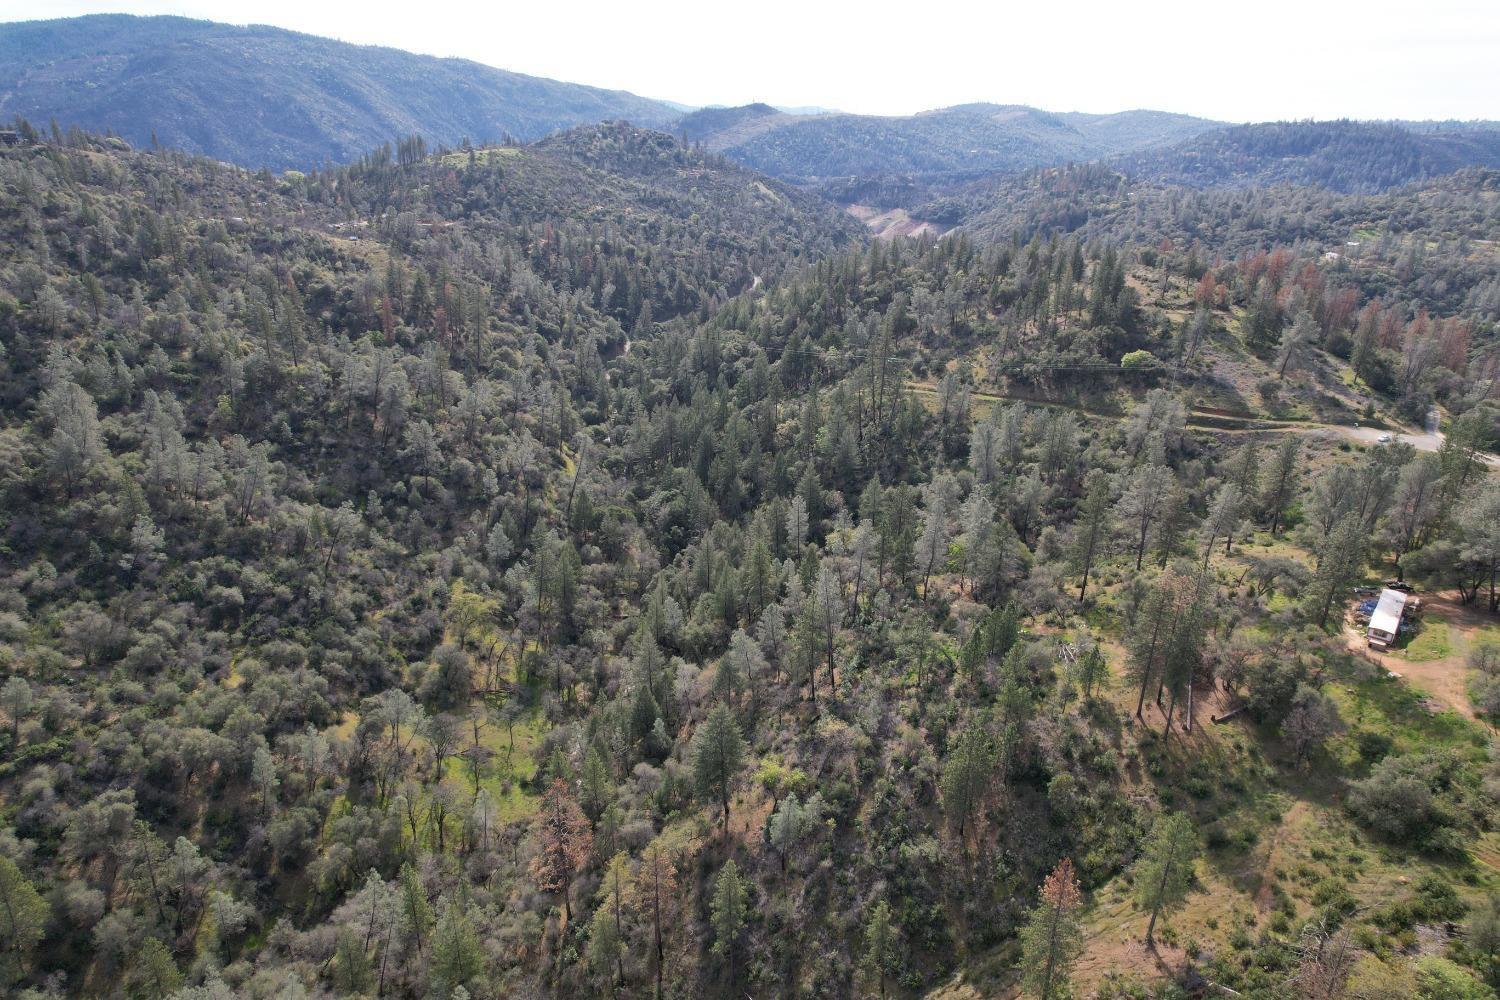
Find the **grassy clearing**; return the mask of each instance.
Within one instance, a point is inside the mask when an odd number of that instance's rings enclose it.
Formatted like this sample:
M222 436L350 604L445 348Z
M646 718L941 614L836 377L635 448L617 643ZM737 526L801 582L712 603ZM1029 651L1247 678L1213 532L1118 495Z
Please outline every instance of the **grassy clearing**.
M325 730L325 734L332 739L347 740L352 737L359 721L358 713L347 711L342 714L339 722Z
M492 160L519 157L523 150L519 147L511 147L499 146L495 147L478 148L472 151L475 162L487 164ZM470 152L462 150L458 150L445 154L441 159L442 163L449 166L463 166L469 162Z
M1453 649L1447 621L1430 615L1422 623L1417 632L1397 645L1395 654L1409 660L1420 662L1442 659L1452 655Z
M1147 917L1135 903L1129 870L1094 892L1086 922L1087 949L1078 970L1079 993L1158 982L1211 954L1224 962L1253 964L1265 931L1286 940L1309 919L1333 909L1348 913L1361 946L1378 955L1397 956L1415 951L1418 930L1406 916L1430 891L1434 876L1470 905L1500 884L1500 831L1477 836L1468 858L1445 861L1373 840L1344 807L1348 781L1363 778L1380 755L1448 749L1477 761L1486 759L1488 740L1483 727L1454 712L1434 712L1423 693L1354 661L1337 661L1324 689L1337 704L1345 726L1306 767L1296 768L1278 731L1241 717L1220 726L1207 720L1220 707L1205 700L1192 734L1176 733L1165 746L1159 737L1160 721L1147 706L1152 732L1128 725L1122 746L1132 781L1166 809L1189 812L1202 830L1206 852L1198 864L1196 886L1183 907L1157 924L1158 950L1153 954L1142 944ZM1113 693L1123 710L1133 711L1132 686L1118 680ZM1111 662L1124 662L1112 648Z
M545 734L545 722L539 711L517 721L512 727L493 721L481 730L480 744L492 754L489 763L479 768L479 786L490 794L497 807L496 823L501 826L528 819L535 813L540 797L524 787L534 779L537 770L533 752ZM468 761L462 757L445 760L442 784L471 797L474 793L473 773Z
M480 729L478 743L486 751L477 776L479 787L487 791L497 806L496 822L501 825L526 819L534 813L540 796L526 790L537 770L533 752L548 730L541 710L535 710L507 722L493 714ZM506 638L496 630L496 601L469 589L461 579L451 585L448 628L444 639L449 642L468 642L478 650L504 644ZM457 757L445 760L442 784L471 795L475 793L475 775L467 758ZM519 654L538 648L528 641L520 651L507 651L499 673L510 684L520 687ZM464 748L474 744L472 730L465 730ZM562 457L570 468L573 458L565 450Z
M1400 753L1442 748L1467 748L1482 760L1488 738L1481 727L1452 711L1432 712L1423 693L1396 679L1372 675L1360 678L1346 678L1326 686L1327 693L1333 698L1348 729L1329 743L1329 752L1350 775L1358 776L1365 770L1358 762L1359 752L1355 744L1360 732L1375 733L1390 740L1394 752Z
M494 804L493 828L526 821L535 813L541 797L530 787L537 772L535 751L549 729L540 708L515 716L496 711L506 700L506 694L493 693L483 696L490 709L478 729L476 754L476 736L472 723L465 719L452 754L444 759L441 774L434 776L432 744L424 735L414 735L405 750L408 777L416 779L417 798L412 812L428 818L422 837L439 840L431 819L439 791L446 806L436 814L444 815L442 841L451 842L462 834L463 815L479 788L487 792ZM505 638L496 630L495 600L467 587L461 579L451 585L444 641L474 650L505 648ZM516 650L508 650L496 664L495 679L519 688ZM349 740L360 722L357 713L350 711L324 732L332 739ZM349 806L341 796L329 817L330 823ZM403 825L403 837L411 838L411 827Z
M534 751L545 732L545 722L539 711L516 720L512 726L491 719L481 728L479 743L489 752L480 758L479 787L488 792L495 806L491 829L529 820L536 812L541 797L526 787L536 775ZM408 751L417 764L413 774L418 779L417 794L412 813L425 818L422 833L426 847L438 842L455 843L462 837L465 812L475 796L474 775L468 758L461 754L473 744L468 737L459 747L460 755L445 758L441 779L431 783L431 748L424 738L413 739ZM334 823L350 809L346 795L337 796L322 827L321 838L326 841ZM358 722L356 714L347 712L342 723L328 730L329 735L350 736ZM443 812L443 833L440 839L433 821L435 800L440 790L446 806ZM403 822L402 837L409 844L412 839L411 827Z

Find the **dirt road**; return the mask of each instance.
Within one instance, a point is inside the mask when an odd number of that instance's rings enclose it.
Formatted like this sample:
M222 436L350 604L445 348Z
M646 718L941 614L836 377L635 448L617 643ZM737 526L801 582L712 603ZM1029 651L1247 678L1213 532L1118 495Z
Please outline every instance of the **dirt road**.
M1301 420L1284 420L1248 416L1243 419L1247 426L1242 428L1214 426L1194 428L1194 417L1222 419L1221 414L1197 413L1189 409L1188 424L1190 429L1210 430L1225 433L1263 433L1292 432L1308 434L1320 433L1333 434L1363 445L1379 444L1383 436L1410 444L1420 451L1437 452L1445 439L1441 431L1405 431ZM1121 420L1125 415L1094 409L1076 404L1042 401L986 391L970 391L970 399L994 403L1023 402L1029 406L1067 409L1095 418ZM908 380L908 388L920 394L935 394L938 388L931 382ZM1500 468L1500 457L1486 454L1481 459L1490 466Z
M1339 430L1343 435L1351 440L1368 444L1380 443L1381 437L1389 437L1395 440L1413 445L1418 451L1439 451L1445 437L1440 431L1432 432L1396 432L1367 427L1351 427L1335 425L1320 425Z

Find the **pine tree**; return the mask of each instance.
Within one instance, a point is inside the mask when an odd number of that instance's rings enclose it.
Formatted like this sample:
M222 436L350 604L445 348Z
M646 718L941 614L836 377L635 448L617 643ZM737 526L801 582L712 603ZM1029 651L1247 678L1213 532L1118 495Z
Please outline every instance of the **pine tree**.
M599 890L599 902L591 922L588 947L590 960L599 976L610 976L616 985L624 982L624 957L626 950L624 915L626 904L626 890L629 884L630 862L627 854L620 852L611 859Z
M643 852L637 883L637 896L641 907L652 924L655 994L658 1000L662 997L666 950L666 929L673 917L677 886L677 870L673 860L659 839L652 842Z
M275 811L276 790L279 784L275 764L269 749L262 739L256 745L252 753L251 784L257 791L262 815Z
M960 842L965 843L965 835L988 790L994 767L994 750L989 736L981 725L972 722L958 739L945 765L941 782L942 802L951 822L956 825Z
M1317 566L1313 579L1307 588L1304 599L1304 607L1309 616L1314 618L1320 628L1325 627L1334 602L1346 593L1363 569L1367 539L1359 517L1353 512L1341 518L1332 532L1324 541L1318 552Z
M992 412L990 418L975 424L971 433L969 455L969 463L978 484L985 485L994 481L999 473L1000 428L993 418L996 414Z
M484 952L477 933L463 903L454 897L445 902L433 936L432 960L429 975L433 991L439 996L449 996L459 987L468 988L484 975Z
M877 977L881 998L886 996L887 976L899 969L900 957L898 933L893 924L889 904L883 899L873 909L865 929L865 947L864 964Z
M711 922L714 932L713 953L727 957L729 980L733 986L736 978L735 968L736 942L746 923L748 911L748 883L740 876L737 864L731 859L725 863L716 881L711 903Z
M1237 449L1227 467L1225 481L1233 484L1238 488L1241 501L1242 509L1250 507L1254 502L1260 476L1260 444L1253 438L1249 438Z
M986 593L998 586L1009 551L1009 545L1002 545L996 523L994 505L982 490L975 488L961 510L961 522L964 570L969 579L969 594Z
M836 694L835 663L836 642L844 617L844 598L842 585L830 566L824 562L820 567L809 596L821 637L830 690Z
M1191 687L1200 671L1206 638L1207 614L1210 580L1206 573L1200 572L1190 580L1186 580L1176 595L1175 605L1162 649L1162 676L1158 691L1158 704L1163 686L1170 695L1164 723L1164 735L1170 737L1175 709L1180 698L1188 695L1189 713L1186 728L1191 729Z
M1117 504L1116 510L1122 521L1128 528L1135 547L1135 570L1140 570L1157 520L1174 484L1171 471L1162 465L1144 464L1131 473L1124 491Z
M883 492L884 508L880 522L880 557L882 566L888 565L897 582L904 585L910 577L913 564L912 558L916 536L916 509L914 499L915 490L909 486L895 485Z
M1283 519L1296 491L1301 440L1298 434L1287 434L1277 448L1275 460L1265 483L1261 504L1264 512L1270 519L1270 531L1273 536L1278 534Z
M806 501L800 496L793 496L789 502L785 527L787 539L787 552L792 555L799 553L806 542L809 528L809 515Z
M1078 659L1075 669L1075 679L1086 702L1092 703L1097 692L1108 683L1110 674L1107 661L1098 643L1091 643Z
M1277 343L1282 331L1283 320L1276 290L1268 278L1260 278L1255 287L1244 320L1246 345L1254 352L1263 353Z
M333 964L333 979L339 991L348 994L360 994L366 992L373 983L373 970L371 961L361 938L351 927L340 928L337 936Z
M1394 495L1390 500L1390 511L1384 531L1392 547L1397 578L1401 577L1401 559L1411 550L1422 546L1440 515L1443 472L1441 459L1433 453L1424 453L1417 456L1402 469Z
M939 568L948 548L948 538L945 512L939 499L935 496L930 502L925 517L923 532L917 540L914 561L922 570L922 595L924 602L929 597L928 586L932 573Z
M1279 380L1284 380L1288 369L1300 366L1303 356L1316 338L1317 326L1312 316L1306 310L1299 310L1291 325L1283 331L1278 348L1277 376Z
M1139 681L1138 703L1135 713L1137 719L1141 719L1145 700L1151 682L1160 678L1175 620L1187 603L1187 594L1191 584L1187 577L1173 569L1166 572L1157 578L1148 593L1145 605L1131 636L1131 661L1132 673Z
M539 846L538 854L531 861L531 873L540 891L562 894L566 919L571 919L569 892L574 876L588 856L592 843L588 821L569 793L568 786L562 779L554 777L544 797L533 827Z
M639 748L644 748L651 736L659 718L660 711L652 689L652 679L643 665L637 665L628 718L629 734L633 743Z
M592 823L596 823L613 799L615 793L613 781L608 765L597 746L591 746L585 757L580 784L579 798L581 807Z
M53 472L62 479L67 497L71 499L79 483L105 454L95 401L86 391L70 381L60 381L47 390L38 404L38 409L50 424L52 429L45 448L46 459Z
M1040 888L1039 901L1021 934L1023 954L1023 982L1027 990L1042 1000L1051 1000L1065 992L1071 966L1082 949L1082 930L1078 915L1082 898L1073 863L1066 858L1059 862Z
M818 609L813 601L805 600L794 626L789 647L788 673L794 684L807 683L810 702L817 711L817 667L823 658L823 635L818 618Z
M426 892L414 867L409 861L402 865L399 875L402 913L405 926L412 937L419 951L423 949L433 926L434 917Z
M1090 475L1085 497L1079 508L1073 531L1073 540L1070 556L1071 567L1081 576L1079 602L1084 601L1091 572L1108 539L1110 531L1110 484L1107 474L1097 471Z
M1158 568L1164 569L1171 558L1178 554L1189 526L1191 514L1188 505L1188 499L1184 487L1174 479L1172 487L1166 497L1159 513L1152 549Z
M167 946L156 937L148 936L142 940L128 977L127 994L133 1000L164 1000L177 992L184 984L184 979Z
M766 658L757 642L743 629L738 628L731 634L729 646L721 658L721 669L727 663L731 672L749 692L749 706L752 719L756 710L762 684L768 669Z
M731 711L726 705L721 704L716 706L694 736L691 754L695 786L700 796L718 803L722 811L722 829L727 838L730 813L730 800L733 783L744 763L745 743Z
M786 796L776 807L767 824L767 840L780 858L782 871L787 871L789 856L803 835L802 808L799 798L794 792Z
M0 957L0 967L4 973L3 983L11 982L23 971L22 966L44 934L50 908L15 863L8 857L0 856Z
M1158 817L1149 836L1135 873L1136 894L1139 905L1150 913L1146 934L1146 945L1154 946L1154 928L1159 914L1175 906L1185 898L1193 876L1193 866L1199 852L1198 838L1190 818L1181 812Z
M1244 497L1239 486L1233 482L1227 482L1220 486L1201 531L1204 540L1203 555L1203 568L1207 567L1216 542L1221 537L1232 539L1234 530L1241 520Z
M750 607L750 619L758 618L772 599L775 582L775 573L770 548L763 538L757 538L751 549L741 586L742 593L748 600Z

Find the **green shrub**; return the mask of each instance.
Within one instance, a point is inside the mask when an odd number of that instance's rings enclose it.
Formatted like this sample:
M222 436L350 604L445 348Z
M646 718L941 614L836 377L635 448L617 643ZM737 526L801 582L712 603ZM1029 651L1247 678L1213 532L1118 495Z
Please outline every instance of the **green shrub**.
M1464 764L1449 753L1424 753L1385 758L1377 764L1368 778L1354 783L1347 801L1349 810L1364 826L1393 842L1448 851L1455 846L1450 838L1433 838L1436 833L1456 823L1451 800L1456 794L1455 786Z
M1386 757L1390 752L1393 746L1393 742L1390 736L1382 732L1365 729L1355 730L1353 738L1357 751L1362 759L1371 764L1377 763Z
M1493 989L1477 980L1466 970L1449 959L1434 955L1427 955L1416 959L1415 966L1417 989L1417 997L1421 1000L1495 1000L1496 995Z

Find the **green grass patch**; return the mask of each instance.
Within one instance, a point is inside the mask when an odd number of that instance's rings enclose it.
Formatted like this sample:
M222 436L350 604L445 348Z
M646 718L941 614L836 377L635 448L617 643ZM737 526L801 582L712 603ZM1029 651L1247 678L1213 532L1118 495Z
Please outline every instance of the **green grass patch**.
M488 163L491 159L518 157L523 151L520 147L501 147L481 148L473 150L475 162L480 163ZM469 151L457 150L444 155L441 160L444 165L455 166L461 166L469 163Z
M479 771L479 786L490 793L497 807L497 823L503 825L527 819L535 813L540 797L524 788L535 777L536 767L533 751L544 735L546 723L538 710L509 727L494 721L481 731L480 742L493 755ZM472 796L474 788L473 777L467 758L453 757L445 761L443 783Z
M1357 732L1361 730L1382 734L1390 740L1393 754L1443 748L1468 748L1479 757L1483 756L1487 737L1478 725L1452 711L1432 712L1426 707L1422 693L1392 678L1370 677L1350 683L1328 684L1325 690L1335 701L1348 730L1330 742L1329 752L1351 772L1362 772L1365 764L1357 746Z
M1405 640L1403 644L1398 644L1397 655L1416 662L1424 662L1446 658L1452 654L1452 647L1448 623L1444 620L1429 617L1421 626L1415 635Z

